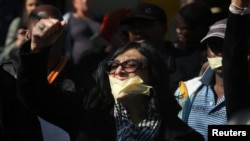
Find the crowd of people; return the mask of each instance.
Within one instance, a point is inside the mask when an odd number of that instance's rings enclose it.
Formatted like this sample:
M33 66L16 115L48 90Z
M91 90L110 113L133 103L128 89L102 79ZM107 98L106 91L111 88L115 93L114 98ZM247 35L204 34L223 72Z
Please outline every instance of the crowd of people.
M181 6L176 16L175 35L177 40L173 41L165 39L168 32L168 19L166 11L156 4L148 3L139 3L134 9L126 8L117 9L107 15L103 15L90 9L89 0L72 0L73 10L63 14L56 5L49 4L41 0L25 0L23 16L13 20L6 38L6 45L0 55L0 141L24 140L29 141L165 141L208 141L208 125L249 124L250 106L247 98L250 90L250 52L249 41L250 0L232 0L227 6L227 14L220 17L216 16L207 1L197 0L189 1Z

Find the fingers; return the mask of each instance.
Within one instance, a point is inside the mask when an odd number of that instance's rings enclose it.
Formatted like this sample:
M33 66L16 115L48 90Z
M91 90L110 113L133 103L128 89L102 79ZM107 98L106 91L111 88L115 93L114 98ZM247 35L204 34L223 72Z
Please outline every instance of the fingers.
M21 28L19 30L18 28L17 34L21 34L24 35L27 31L27 29Z
M43 23L41 23L38 25L40 30L43 31L45 28L47 26Z
M51 36L52 34L56 34L58 32L63 29L64 25L60 23L62 22L56 19L48 18L50 19L42 19L36 24L32 30L33 30L33 36L36 36L42 38L46 38L47 36Z
M31 50L35 50L50 46L51 44L52 46L59 37L64 29L64 28L66 25L65 21L60 21L56 19L50 18L46 18L48 19L42 19L38 22L36 23L32 29L31 38Z
M62 20L64 21L61 21L61 26L64 27L66 26L66 21Z

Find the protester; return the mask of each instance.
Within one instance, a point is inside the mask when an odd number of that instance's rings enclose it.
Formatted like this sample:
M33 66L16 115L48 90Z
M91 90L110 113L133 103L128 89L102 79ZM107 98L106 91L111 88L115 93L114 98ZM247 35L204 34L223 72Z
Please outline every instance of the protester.
M8 28L12 20L17 16L18 16L21 9L20 6L21 5L20 0L1 0L0 3L0 31L1 29L0 36L0 53L2 53L2 49L3 50L6 37L7 31L8 33Z
M176 65L175 58L180 55L178 51L176 49L171 42L165 39L167 30L167 15L165 11L160 6L150 3L140 3L135 9L131 11L130 15L128 15L125 19L121 21L121 24L127 26L128 28L129 36L129 40L131 41L140 42L138 43L145 42L151 44L160 51L164 55L164 59L166 64L168 68L168 72L171 72L171 74L176 71ZM170 79L171 90L173 94L174 89L176 88L172 86L175 82Z
M65 29L56 40L49 50L49 56L47 62L47 80L50 85L50 86L63 91L75 92L74 94L80 99L81 99L85 96L82 95L78 95L75 81L74 80L74 75L76 75L74 68L72 68L72 66L65 56L63 56L63 45L65 37ZM26 36L30 38L34 33L32 29L36 24L39 20L43 19L54 18L58 20L63 20L63 18L61 12L55 7L51 5L44 4L44 5L39 6L32 11L28 18L27 27L27 31ZM40 122L43 133L43 136L44 140L69 140L69 136L68 133L63 130L59 127L52 124L38 114L37 114L35 109L27 103L25 101L21 101L25 104L37 115ZM24 44L28 44L31 42L29 41Z
M167 15L164 10L160 7L156 5L149 3L142 3L137 6L126 19L124 19L121 23L129 26L130 40L138 42L146 42L152 44L159 50L164 54L164 58L167 66L170 73L170 84L171 92L174 93L180 81L184 81L190 79L199 75L200 69L203 64L206 60L206 56L204 54L204 47L201 46L200 41L206 34L209 28L212 23L212 14L208 6L198 2L187 5L180 10L178 14L178 27L176 30L180 39L182 39L182 44L185 44L185 48L183 47L174 47L173 43L165 39L167 30Z
M228 15L228 7L230 3L230 1L226 0L219 0L221 1L215 0L179 0L179 8L181 8L193 2L202 2L210 7L211 13L212 11L213 21L215 22L222 19L226 18ZM168 36L170 41L173 42L178 42L178 38L176 33L177 23L178 25L177 18L178 14L175 14L172 19L170 19L168 30Z
M27 27L27 24L26 26L28 16L31 12L33 10L39 5L43 4L46 1L42 0L23 0L22 5L22 12L20 12L20 15L14 18L9 25L7 33L3 50L1 54L0 55L0 62L10 61L11 60L13 62L16 67L18 63L18 51L20 47L27 39L25 35Z
M178 12L176 13L175 14L172 19L170 19L168 27L168 37L170 41L174 43L174 42L178 42L178 37L176 31L177 26L178 24L177 20L178 14ZM199 2L204 0L178 0L178 11L180 10L180 9L188 4L192 3L193 2Z
M118 48L123 44L129 41L129 35L128 28L126 25L122 25L120 22L124 19L130 14L131 10L131 8L119 8L105 15L101 24L101 33L108 43L108 44L105 50L108 53L115 51Z
M121 21L121 24L126 25L129 27L130 39L130 41L141 42L145 42L149 43L153 45L158 49L165 52L166 48L168 49L170 45L172 45L170 42L165 40L165 36L167 29L167 16L165 12L162 8L157 5L150 3L141 3L133 10L132 10L130 14L125 19Z
M124 140L167 140L200 141L204 138L194 130L188 126L176 116L180 108L173 95L169 91L167 70L162 57L160 53L151 46L145 43L138 43L130 42L121 47L104 62L100 66L97 74L98 86L92 92L88 94L88 98L84 102L75 95L66 91L61 91L50 85L47 80L47 61L49 54L50 48L61 34L65 27L65 21L61 21L53 18L41 19L34 25L32 31L30 43L24 44L20 51L20 65L18 71L18 90L20 97L42 117L67 131L69 133L72 140L103 140L101 141ZM82 105L89 104L86 106Z
M83 89L90 89L96 85L95 78L94 76L97 68L100 62L105 58L107 54L106 55L105 49L107 45L106 41L101 34L101 24L103 16L98 12L93 10L91 6L91 0L71 0L72 5L74 10L66 13L64 19L67 23L67 37L65 41L65 47L64 51L65 55L68 59L75 66L78 75L76 78L77 84L81 84L76 87Z
M180 114L179 112L179 117L190 126L200 133L204 136L205 140L208 140L208 125L222 125L227 123L226 105L225 104L223 76L222 64L221 59L222 61L222 54L224 38L227 19L222 20L218 21L211 26L209 31L205 37L201 41L201 43L206 45L207 47L208 66L202 75L203 76L195 77L187 81L182 81L178 89L176 90L175 95L177 99L182 107Z
M201 70L202 66L207 60L206 47L199 43L201 39L204 38L208 31L211 24L213 24L212 15L210 8L207 4L199 2L193 2L186 5L179 10L177 18L178 26L177 24L176 32L178 36L178 42L176 47L181 51L181 55L176 58L176 71L171 74L170 78L173 82L174 90L178 87L180 81L185 81L198 76Z

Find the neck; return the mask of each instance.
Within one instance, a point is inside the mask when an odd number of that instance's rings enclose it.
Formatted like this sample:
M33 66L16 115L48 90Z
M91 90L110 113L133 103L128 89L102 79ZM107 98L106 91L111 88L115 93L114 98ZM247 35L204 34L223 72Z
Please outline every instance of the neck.
M145 119L147 113L147 109L149 109L143 106L142 106L138 108L131 110L133 109L128 109L129 112L132 120L134 122L132 123L138 124L144 119Z
M222 78L220 77L222 76L216 75L216 78L214 79L216 79L214 87L213 86L216 96L217 94L217 101L221 99L224 95L224 83Z
M126 108L131 117L131 118L133 122L133 123L137 124L141 122L146 117L148 109L148 99L144 96L135 95L135 98L134 96L132 101L132 97L128 102L123 101L122 103Z
M83 11L76 11L74 14L74 16L80 18L85 19L89 19L90 17L90 12L86 11L82 12Z

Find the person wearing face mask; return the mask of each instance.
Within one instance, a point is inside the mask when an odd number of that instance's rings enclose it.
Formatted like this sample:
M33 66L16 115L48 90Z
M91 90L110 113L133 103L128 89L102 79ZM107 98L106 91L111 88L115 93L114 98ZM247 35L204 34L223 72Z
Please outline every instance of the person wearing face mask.
M190 126L203 135L206 141L208 139L207 130L209 125L222 125L227 123L227 118L224 91L223 73L222 66L222 55L224 39L227 19L223 19L218 21L213 24L205 37L201 41L201 43L207 46L207 52L208 66L205 70L202 76L196 77L187 81L180 82L179 87L175 92L176 99L182 107L182 109L179 113L179 117Z
M170 92L168 85L169 81L167 71L163 57L158 50L146 43L141 43L129 42L122 46L102 62L99 67L97 73L97 85L89 94L86 90L86 98L81 99L71 92L59 90L51 86L47 80L48 60L50 48L61 34L66 23L57 19L49 18L41 19L36 23L32 29L31 40L30 44L24 44L20 51L20 64L18 70L17 84L19 94L28 104L32 106L37 113L48 121L60 127L69 133L71 140L100 141L120 141L129 140L144 141L148 140L153 141L203 141L203 136L191 128L177 117L180 107L174 97Z

